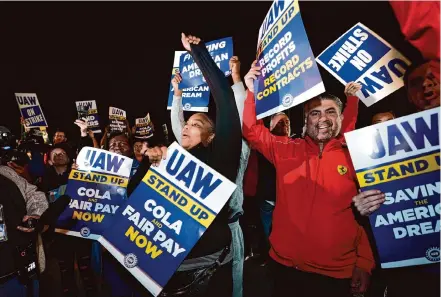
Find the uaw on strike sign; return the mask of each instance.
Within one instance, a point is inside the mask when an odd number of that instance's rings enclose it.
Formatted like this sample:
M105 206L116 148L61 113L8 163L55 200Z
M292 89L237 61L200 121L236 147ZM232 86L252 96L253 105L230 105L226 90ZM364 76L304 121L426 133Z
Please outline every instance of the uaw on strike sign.
M391 268L435 263L440 261L440 180L439 109L435 108L347 133L345 136L360 186L362 191L373 190L379 190L385 194L385 203L369 217L379 254L382 268Z
M36 94L34 93L15 93L15 95L21 114L24 119L25 125L27 128L36 127L46 127L48 126Z
M109 227L112 220L112 216L116 213L121 203L127 198L126 190L133 160L121 155L96 148L84 147L80 152L76 161L79 169L73 169L70 174L66 190L66 194L70 196L71 200L69 205L59 217L56 226L56 232L63 233L69 235L96 240Z
M162 161L159 167L151 167L140 184L131 195L126 204L122 205L115 217L112 225L99 240L102 245L133 275L155 296L159 294L182 262L196 243L213 221L237 186L197 159L183 149L175 142L168 148L167 159Z
M320 54L317 58L317 62L321 65L344 85L352 81L356 81L362 84L362 89L356 94L366 106L370 106L375 103L404 86L403 77L411 62L377 34L362 24L358 23L350 29Z

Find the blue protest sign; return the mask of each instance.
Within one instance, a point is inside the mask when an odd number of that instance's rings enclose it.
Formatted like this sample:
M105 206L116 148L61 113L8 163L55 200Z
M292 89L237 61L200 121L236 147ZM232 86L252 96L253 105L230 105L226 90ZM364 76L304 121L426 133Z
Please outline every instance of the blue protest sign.
M95 133L101 133L101 130L99 124L99 119L97 107L96 102L95 100L91 100L87 101L77 101L76 103L77 113L78 111L79 118L85 118L87 121L88 128L94 132Z
M135 137L141 139L147 139L153 136L154 134L154 127L149 114L147 114L147 116L143 118L137 118L135 121Z
M208 112L208 107L210 96L209 86L205 83L195 87L184 88L182 95L182 101L183 109L187 111L204 112ZM175 54L171 80L174 76L178 71L179 73L180 57L187 51L176 51ZM170 110L172 107L173 97L174 91L171 82L170 85L167 109Z
M439 109L435 108L347 133L345 135L359 183L362 191L374 189L385 193L385 203L369 217L378 250L382 268L391 268L435 263L440 261L440 182Z
M345 85L353 80L362 84L362 89L356 95L364 102L366 106L370 106L402 87L404 74L411 62L377 34L362 24L358 23L350 29L321 53L317 58L317 62L336 78Z
M48 126L36 94L34 93L15 93L15 95L21 114L24 119L25 125L27 128L38 127L46 127Z
M233 42L231 37L228 37L206 43L206 46L210 54L215 62L222 72L224 72L226 76L230 75L229 62L230 59L233 55ZM180 61L179 70L182 76L182 81L179 85L180 89L200 86L206 82L200 70L189 53L186 52L180 56Z
M282 1L275 0L272 5L260 29L259 33L257 54L258 66L262 67L261 74L254 83L257 119L260 119L290 108L326 91L316 64L300 14L298 0Z
M76 161L78 168L71 171L65 193L71 198L69 205L60 216L56 225L56 232L96 240L110 225L112 217L118 209L120 205L126 198L126 189L133 160L124 156L99 149L88 147L84 147L80 152Z
M103 234L99 241L109 252L155 296L158 295L196 243L213 221L237 186L188 153L175 142L168 148L167 159L162 161L159 167L151 167L149 171L124 205L119 210L110 229Z
M109 118L110 124L109 124L111 133L112 132L127 132L127 126L126 121L127 117L126 115L126 111L123 110L115 107L110 106L109 109Z

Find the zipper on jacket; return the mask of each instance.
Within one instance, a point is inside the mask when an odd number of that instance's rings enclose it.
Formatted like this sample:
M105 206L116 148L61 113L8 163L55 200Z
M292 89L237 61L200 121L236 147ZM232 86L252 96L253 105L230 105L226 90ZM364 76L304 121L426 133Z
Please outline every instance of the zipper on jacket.
M322 157L322 156L324 145L322 142L319 142L319 159L323 158Z

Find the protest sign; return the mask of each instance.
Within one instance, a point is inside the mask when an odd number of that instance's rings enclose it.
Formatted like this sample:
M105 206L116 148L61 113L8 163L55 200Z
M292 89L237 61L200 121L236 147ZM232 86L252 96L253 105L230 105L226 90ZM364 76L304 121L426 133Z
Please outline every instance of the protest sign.
M86 119L88 128L94 132L95 133L101 133L101 130L99 126L99 120L96 102L95 100L91 100L87 101L76 101L76 106L78 114L78 118L82 119Z
M137 118L135 121L135 136L136 138L145 139L152 137L154 132L153 124L150 119L150 115L148 113L147 116L143 118Z
M187 111L204 112L208 112L208 107L210 96L209 86L205 83L195 87L184 88L182 95L182 103L183 109ZM175 54L173 67L172 74L171 78L173 79L174 75L179 72L180 58L186 51L176 51ZM169 93L167 109L171 111L173 100L174 90L172 85L170 82L170 91Z
M222 72L227 76L231 74L229 67L229 61L233 54L233 42L231 37L228 37L206 43L207 49L214 61ZM179 71L180 71L183 81L179 84L179 88L182 89L200 86L206 82L201 71L198 67L189 53L185 52L180 57Z
M15 93L15 95L21 114L24 119L25 127L29 128L36 127L46 127L48 126L36 94L34 93Z
M440 261L440 177L439 110L435 108L347 133L345 135L358 180L362 191L373 190L379 190L385 194L385 203L369 217L378 250L382 268L390 268L428 264Z
M323 93L325 89L309 43L300 13L298 0L281 1L275 0L272 5L260 28L259 33L257 53L257 65L262 67L261 72L254 84L256 104L256 116L260 119L290 108Z
M356 93L360 100L368 107L402 87L404 85L403 80L404 73L410 65L410 61L377 34L362 24L358 23L350 29L321 53L317 58L317 62L329 72L344 85L352 81L362 83L362 90Z
M159 294L181 263L221 210L237 186L188 153L175 142L168 148L166 160L162 160L159 167L151 167L140 184L131 195L115 216L113 225L99 240L104 247L155 296Z
M115 107L109 107L109 111L110 129L111 132L127 132L127 128L126 121L127 117L126 116L126 111L123 110Z
M127 157L96 148L84 147L80 152L76 161L79 169L72 169L66 189L66 193L71 199L69 205L60 216L56 225L56 232L96 240L110 225L113 216L126 197L126 190L133 160Z

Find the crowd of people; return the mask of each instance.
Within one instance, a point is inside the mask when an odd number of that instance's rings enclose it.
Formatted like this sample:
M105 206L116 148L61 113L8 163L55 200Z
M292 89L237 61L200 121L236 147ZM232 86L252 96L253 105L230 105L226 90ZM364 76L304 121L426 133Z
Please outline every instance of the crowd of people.
M182 104L181 75L177 72L172 81L174 92L171 113L172 130L179 144L191 154L236 184L237 188L225 206L168 282L160 296L197 296L244 297L244 263L258 255L261 266L268 272L264 281L271 282L271 296L326 297L362 296L423 297L439 296L440 276L439 263L381 271L367 217L380 208L385 199L385 194L375 190L360 192L343 133L355 130L359 100L356 95L363 85L355 82L348 83L341 91L347 96L344 100L332 94L324 93L303 103L304 126L302 136L292 136L290 117L283 112L271 115L268 126L256 118L254 83L262 69L254 62L242 81L240 60L236 56L229 59L233 86L215 63L200 38L182 34L182 45L192 56L209 86L216 108L215 120L203 113L193 113L187 120ZM71 199L64 193L79 150L87 145L134 159L127 189L128 200L151 166L158 166L167 156L168 139L138 139L127 121L127 130L120 132L106 128L100 141L88 128L86 120L79 119L74 122L79 128L78 141L71 141L63 130L55 131L50 142L47 130L23 128L23 134L17 140L6 127L0 127L1 156L0 181L0 297L43 296L53 285L60 288L57 296L151 296L149 292L108 252L96 241L54 233L55 221ZM439 55L439 3L428 4L391 2L406 39L420 51L425 61L411 66L404 78L408 99L420 111L440 107ZM397 118L393 110L387 109L372 115L372 125ZM46 274L54 268L48 266L48 259L54 259L57 283ZM255 206L249 209L259 220L247 220L247 199ZM370 290L376 282L381 283L380 290ZM261 226L250 236L250 226ZM436 23L427 15L438 16Z

